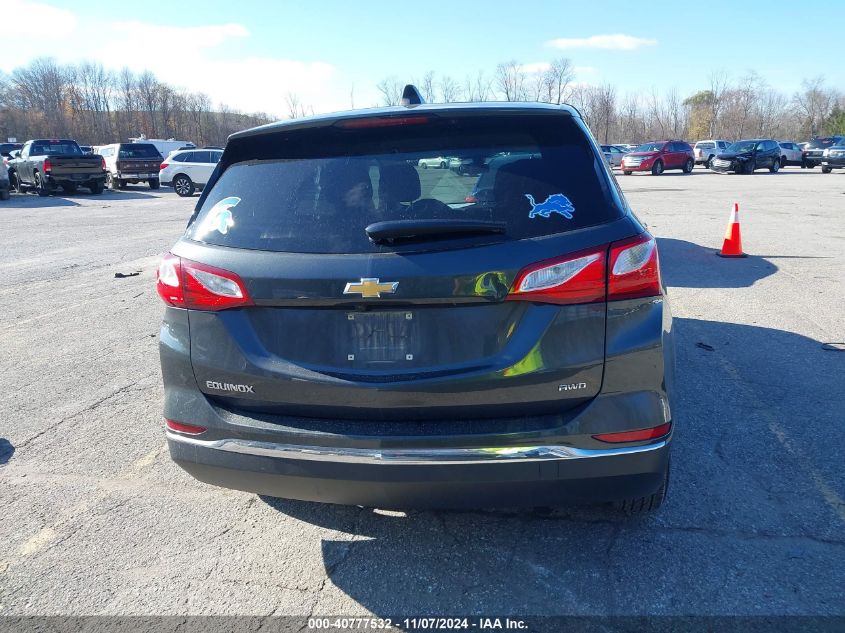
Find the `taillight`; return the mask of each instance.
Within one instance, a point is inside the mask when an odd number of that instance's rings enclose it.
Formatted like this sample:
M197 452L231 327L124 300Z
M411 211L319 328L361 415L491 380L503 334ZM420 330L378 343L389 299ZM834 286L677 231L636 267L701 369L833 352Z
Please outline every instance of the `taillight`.
M658 426L649 428L623 432L594 435L592 437L603 442L614 443L642 441L660 438L668 434L671 427L671 423L665 423Z
M608 266L608 301L662 295L656 241L651 235L645 233L638 236L611 244Z
M49 158L48 158L44 160L43 165L43 171L46 173L50 173L52 169L52 164Z
M467 203L476 203L478 202L477 197L471 194L466 196L464 202Z
M351 119L345 120L334 124L335 126L346 129L363 129L400 126L409 125L424 124L430 122L430 117L418 115L416 116L396 116L374 117Z
M163 257L157 273L157 292L167 305L198 310L216 311L229 308L254 305L241 279L235 273L189 260L167 253Z
M559 304L579 304L605 301L605 271L606 247L570 254L566 258L542 261L527 268L519 273L507 300L520 300Z
M662 295L656 242L653 237L646 233L601 247L570 254L564 258L542 261L523 269L518 275L506 299L558 304L580 304L654 296Z
M189 435L198 435L204 433L208 429L205 427L188 424L168 419L165 419L165 424L168 430L170 430Z
M162 170L166 169L168 166L169 165L165 162L166 163L161 163L159 169Z

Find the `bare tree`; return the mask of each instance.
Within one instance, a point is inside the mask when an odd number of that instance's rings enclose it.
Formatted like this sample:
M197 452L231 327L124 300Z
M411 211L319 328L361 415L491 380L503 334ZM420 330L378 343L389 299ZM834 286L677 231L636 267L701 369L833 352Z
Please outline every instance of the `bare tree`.
M466 101L471 102L484 102L489 100L490 96L490 81L485 75L483 71L479 70L475 77L467 75L464 82L464 96Z
M823 76L818 76L811 79L805 79L802 83L802 91L795 93L793 100L798 110L804 118L803 128L806 133L812 136L820 133L823 121L829 114L836 102L838 96L835 91L826 88Z
M503 97L505 101L527 101L526 82L526 74L521 65L515 59L509 62L499 64L496 69L494 77L494 83L498 91Z
M616 94L615 87L606 83L605 85L592 88L589 93L590 106L589 108L591 123L595 133L597 130L599 139L604 143L609 143L615 123L616 111Z
M551 103L561 104L567 97L569 87L575 77L574 69L571 60L564 57L552 61L550 66L546 72L544 77L546 90L546 100Z
M729 82L727 74L723 71L715 71L709 74L710 109L709 138L716 138L719 128L720 118L725 102L725 94L728 88Z
M377 84L377 88L382 95L384 105L388 106L399 105L400 103L403 90L403 85L396 76L391 76L382 80Z
M459 101L461 97L461 87L449 76L444 76L439 83L441 99L441 102L446 103L451 103Z
M313 106L307 106L301 102L299 95L289 91L286 95L285 100L288 111L288 115L290 119L302 118L310 115L314 113L314 109Z
M435 75L434 71L429 70L425 74L419 87L423 98L426 102L431 103L435 101L435 81L434 79Z

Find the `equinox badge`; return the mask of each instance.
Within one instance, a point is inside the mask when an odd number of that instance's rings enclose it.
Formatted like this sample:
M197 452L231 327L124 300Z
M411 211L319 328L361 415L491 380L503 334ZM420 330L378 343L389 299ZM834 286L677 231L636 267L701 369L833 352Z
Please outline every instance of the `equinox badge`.
M343 295L355 294L359 294L364 298L379 298L383 294L393 294L396 290L398 286L398 282L390 282L380 283L379 278L361 278L359 282L350 282L346 284Z

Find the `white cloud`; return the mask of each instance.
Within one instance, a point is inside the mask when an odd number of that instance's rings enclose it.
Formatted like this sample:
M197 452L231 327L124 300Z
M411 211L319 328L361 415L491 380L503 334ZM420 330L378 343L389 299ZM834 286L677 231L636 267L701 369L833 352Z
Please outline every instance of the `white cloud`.
M36 2L31 2L27 0L4 0L0 14L4 19L4 39L11 34L31 36L36 35L46 36L57 35L67 35L76 30L78 23L78 19L71 11ZM30 39L31 44L36 45Z
M190 26L184 27L160 25L137 21L119 21L107 25L109 37L113 36L123 43L123 48L131 48L134 44L148 49L151 43L164 43L175 45L182 43L190 44L184 48L191 50L212 48L220 45L233 38L241 38L250 36L246 26L234 23L219 25ZM132 54L137 58L139 53L136 49Z
M549 62L537 62L533 63L523 64L519 66L521 71L529 74L534 73L544 72L550 69L551 65Z
M616 50L634 50L646 46L653 46L657 44L657 39L640 38L629 35L621 34L609 34L607 35L596 35L584 38L559 38L548 41L546 45L550 47L563 50L572 49L593 49Z
M95 24L82 21L70 11L27 0L2 0L3 8L0 13L16 26L6 37L7 48L0 58L0 70L10 71L41 55L54 57L61 63L77 63L86 59L117 71L125 66L137 73L148 70L161 80L179 89L206 93L216 105L222 104L247 112L262 112L279 117L287 116L286 95L294 93L304 107L313 107L316 113L349 108L350 84L336 85L334 66L321 60L302 60L239 54L238 46L250 37L249 28L239 23L172 26L136 20L99 21ZM33 49L32 35L40 35L47 39ZM356 105L364 105L363 99L356 95Z

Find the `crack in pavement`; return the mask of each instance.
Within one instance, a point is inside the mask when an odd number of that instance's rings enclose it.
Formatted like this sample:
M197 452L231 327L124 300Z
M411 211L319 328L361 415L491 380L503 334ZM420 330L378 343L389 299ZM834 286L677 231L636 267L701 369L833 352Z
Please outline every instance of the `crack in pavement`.
M80 410L62 418L56 421L34 435L22 441L18 442L15 446L16 450L20 450L49 432L54 430L64 423L77 417L85 413L92 411L121 393L132 391L131 388L148 378L152 378L156 374L149 374L121 387L91 404L86 406Z

